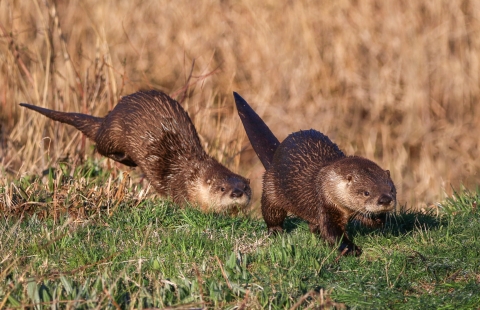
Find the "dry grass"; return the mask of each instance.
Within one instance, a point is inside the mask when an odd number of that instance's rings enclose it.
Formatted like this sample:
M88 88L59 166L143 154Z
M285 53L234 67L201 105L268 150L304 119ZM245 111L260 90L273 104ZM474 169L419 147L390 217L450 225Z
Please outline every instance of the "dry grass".
M314 128L328 134L346 153L368 157L391 171L398 189L400 203L422 208L442 199L451 186L478 185L480 113L480 1L457 0L395 1L292 1L287 4L275 1L122 1L7 1L0 1L0 164L10 181L24 175L38 174L69 153L71 161L93 156L91 144L72 128L49 121L44 117L19 108L18 102L26 102L64 111L77 111L104 116L122 96L143 89L156 88L176 96L190 113L208 151L234 170L252 179L256 201L260 198L263 168L250 147L233 106L232 91L237 91L257 110L281 141L294 130ZM114 165L115 169L128 170L124 166ZM101 165L113 165L105 159Z

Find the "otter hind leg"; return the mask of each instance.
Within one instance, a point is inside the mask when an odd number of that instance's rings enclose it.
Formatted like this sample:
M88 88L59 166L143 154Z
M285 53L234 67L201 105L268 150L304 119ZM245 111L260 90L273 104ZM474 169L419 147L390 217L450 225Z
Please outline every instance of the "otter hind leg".
M276 206L267 199L266 195L262 195L261 205L262 215L266 224L267 224L268 232L271 234L277 234L283 232L283 223L287 215L287 211L280 207Z

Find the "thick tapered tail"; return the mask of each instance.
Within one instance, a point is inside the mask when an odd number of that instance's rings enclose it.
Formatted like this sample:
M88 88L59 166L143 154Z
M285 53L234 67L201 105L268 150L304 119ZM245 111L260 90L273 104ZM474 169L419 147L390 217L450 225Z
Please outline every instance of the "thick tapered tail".
M238 113L251 144L254 150L265 168L268 169L273 159L274 154L280 143L265 123L241 96L235 92L233 92Z
M53 120L68 124L73 126L79 130L86 135L89 139L95 140L96 135L103 121L103 118L93 116L79 113L74 113L62 112L51 110L33 105L24 103L20 103L20 106L22 106L40 113L44 115Z

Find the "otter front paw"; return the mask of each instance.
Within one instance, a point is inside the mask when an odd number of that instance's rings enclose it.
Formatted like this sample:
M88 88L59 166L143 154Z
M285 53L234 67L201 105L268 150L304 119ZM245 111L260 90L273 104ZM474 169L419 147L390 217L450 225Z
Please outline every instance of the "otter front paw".
M283 228L279 226L275 226L273 227L269 227L268 230L269 235L277 235L283 232Z
M309 223L309 228L310 232L316 234L320 234L321 232L320 225L316 224Z
M352 243L342 243L339 248L338 251L340 252L340 256L347 255L360 256L362 253L362 249L358 246Z

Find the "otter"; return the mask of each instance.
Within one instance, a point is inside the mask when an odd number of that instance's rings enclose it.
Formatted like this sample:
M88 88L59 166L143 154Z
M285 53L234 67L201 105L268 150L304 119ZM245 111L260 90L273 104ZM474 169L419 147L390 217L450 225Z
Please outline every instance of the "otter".
M370 227L378 227L384 224L386 214L396 207L396 189L388 170L384 170L370 160L356 156L347 156L325 135L313 129L291 133L281 144L263 121L240 95L234 92L234 97L239 115L252 146L266 170L263 177L263 189L261 201L261 212L270 234L281 232L284 220L289 212L307 221L311 232L318 234L332 246L341 241L339 250L342 254L360 255L363 251L350 240L345 231L345 226L349 220L356 220Z
M152 90L153 91L140 91L123 97L110 113L103 118L84 114L55 111L24 103L19 104L40 113L52 119L75 127L95 142L98 153L122 164L133 167L138 166L151 184L160 195L169 197L177 204L184 205L187 201L198 205L202 211L225 212L229 213L238 211L248 206L251 198L251 191L248 179L232 172L206 153L202 147L198 134L189 116L179 103L164 93Z

